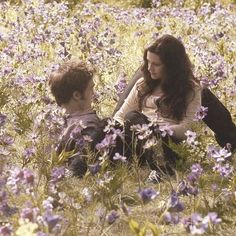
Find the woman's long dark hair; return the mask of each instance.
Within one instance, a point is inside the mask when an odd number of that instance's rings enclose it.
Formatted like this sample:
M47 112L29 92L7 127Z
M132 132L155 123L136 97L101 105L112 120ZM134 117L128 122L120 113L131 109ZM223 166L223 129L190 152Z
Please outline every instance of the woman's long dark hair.
M142 69L144 76L145 85L141 84L138 88L139 100L139 107L141 108L144 97L153 92L156 87L160 84L164 95L161 98L157 103L157 106L163 116L173 118L179 121L182 120L186 112L189 96L192 94L194 97L194 84L193 80L195 80L192 70L192 66L187 54L183 45L179 40L174 37L170 35L165 35L155 41L152 45L147 48L144 53L144 63ZM161 61L164 65L164 75L162 81L153 80L148 69L147 52L153 53L159 56Z

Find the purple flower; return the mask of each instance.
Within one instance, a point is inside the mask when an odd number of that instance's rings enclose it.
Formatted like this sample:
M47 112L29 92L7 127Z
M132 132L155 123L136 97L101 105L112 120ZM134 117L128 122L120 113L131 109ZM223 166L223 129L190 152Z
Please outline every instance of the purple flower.
M88 168L91 174L94 175L95 175L100 171L101 167L99 163L97 161L97 163L89 165L88 164Z
M196 176L200 177L203 172L203 170L201 166L199 165L201 164L193 164L191 167L191 172L195 174Z
M106 134L105 138L99 143L96 145L96 149L100 151L108 151L108 150L110 146L114 146L115 145L116 135L114 134Z
M127 80L126 82L125 78L121 78L123 79L119 80L119 82L114 86L116 90L118 96L120 96L124 91L127 85Z
M185 208L183 203L181 202L180 201L176 192L174 191L173 191L170 198L168 202L169 210L169 211L174 212L179 212L184 210L184 208Z
M145 204L156 198L159 194L160 193L156 191L152 188L144 188L146 189L139 190L139 193L140 197L144 204Z
M23 154L26 160L29 160L30 158L30 157L34 156L36 152L35 148L31 147L32 148L27 148L25 149Z
M53 215L52 212L49 212L45 213L44 217L43 217L48 226L49 232L53 232L52 231L58 224L62 219L61 216L57 215Z
M61 166L63 167L56 167L52 169L51 176L51 182L55 184L56 183L61 180L65 177L65 167Z
M37 208L32 208L28 207L23 209L22 210L20 215L22 219L27 219L32 222L36 219L37 213L38 215L39 209Z
M197 187L189 186L187 182L183 181L182 180L179 184L178 189L178 195L191 195L196 196L199 192L198 188Z
M34 185L34 182L35 178L33 172L31 170L25 169L24 172L24 181L27 185L32 186Z
M11 171L11 175L8 177L7 181L7 185L11 186L12 190L15 194L18 194L20 190L20 186L24 187L26 190L27 191L31 191L34 184L34 175L32 171L28 169L24 168L25 169L16 168L15 169Z
M191 168L191 172L187 177L188 182L193 185L195 184L203 172L203 170L199 164L193 164Z
M167 213L164 215L164 221L165 219L166 223L173 224L178 224L180 221L180 216L176 213L165 212Z
M12 234L12 226L8 223L4 226L0 227L0 235L5 236L11 236Z
M9 217L13 215L18 212L18 208L16 207L10 207L7 202L4 202L4 203L0 205L0 211L4 216Z
M1 137L0 135L0 143L3 145L10 145L14 143L14 138L10 136L6 135L2 135Z
M7 116L1 113L0 114L0 127L4 125L5 124L7 120Z
M222 219L218 218L217 213L213 212L209 212L207 216L203 217L201 215L197 213L193 213L190 218L185 219L183 222L188 232L189 232L192 234L201 234L205 233L208 228L209 224L218 224L222 221L220 220Z
M199 121L206 117L208 111L208 107L201 106L199 110L200 111L197 111L195 115L195 119L193 120Z
M200 214L196 213L193 213L190 218L185 219L183 223L185 226L187 231L191 233L192 234L204 234L208 227L208 222L204 222L203 224L203 219Z
M112 224L119 218L119 214L115 211L111 211L113 212L110 212L110 214L108 214L106 218L108 223L111 224Z

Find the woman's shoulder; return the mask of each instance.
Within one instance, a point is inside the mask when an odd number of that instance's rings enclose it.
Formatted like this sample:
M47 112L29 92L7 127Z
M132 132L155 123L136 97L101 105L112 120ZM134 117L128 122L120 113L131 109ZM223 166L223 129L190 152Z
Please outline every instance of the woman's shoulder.
M195 79L192 79L192 82L194 91L201 91L202 89L202 87L199 81Z

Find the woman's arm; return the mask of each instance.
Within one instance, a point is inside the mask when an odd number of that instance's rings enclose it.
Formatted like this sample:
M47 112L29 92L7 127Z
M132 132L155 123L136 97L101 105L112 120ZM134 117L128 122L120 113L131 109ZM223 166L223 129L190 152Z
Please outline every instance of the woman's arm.
M123 125L124 124L124 120L125 116L129 111L138 110L138 93L137 86L142 80L143 82L143 78L140 78L135 84L127 97L124 102L120 109L116 112L113 118L121 124Z
M201 106L201 87L198 85L196 85L194 90L195 90L194 98L190 100L188 106L187 105L186 115L183 119L179 124L169 126L174 132L173 136L179 140L183 140L187 138L186 137L185 132L189 129L191 128L191 124L195 121L194 120L197 110L198 112Z

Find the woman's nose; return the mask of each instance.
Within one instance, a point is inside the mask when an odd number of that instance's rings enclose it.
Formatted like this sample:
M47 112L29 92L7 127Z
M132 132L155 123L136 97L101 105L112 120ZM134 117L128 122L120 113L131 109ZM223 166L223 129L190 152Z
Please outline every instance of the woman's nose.
M152 68L152 64L149 64L148 67L148 71L151 71L153 67Z

